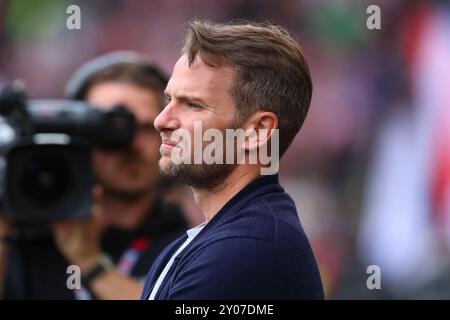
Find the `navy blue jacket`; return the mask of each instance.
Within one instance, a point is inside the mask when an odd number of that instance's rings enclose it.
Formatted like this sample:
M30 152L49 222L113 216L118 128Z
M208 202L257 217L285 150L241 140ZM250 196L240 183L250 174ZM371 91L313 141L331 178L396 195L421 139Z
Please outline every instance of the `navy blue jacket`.
M208 223L193 240L176 258L154 298L158 300L173 299L191 300L196 299L323 299L324 295L319 272L310 245L299 220L294 202L279 184L277 175L259 177L243 189L228 202ZM148 299L153 287L166 264L177 249L187 239L186 235L171 243L160 255L149 272L141 299Z

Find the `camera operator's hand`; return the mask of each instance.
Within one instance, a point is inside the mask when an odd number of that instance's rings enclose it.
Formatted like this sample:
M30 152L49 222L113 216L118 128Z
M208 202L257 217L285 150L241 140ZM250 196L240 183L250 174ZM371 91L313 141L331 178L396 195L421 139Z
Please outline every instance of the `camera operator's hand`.
M71 263L79 266L82 271L88 271L96 265L101 254L101 248L100 244L102 229L103 231L102 210L101 202L102 200L102 188L96 185L93 189L93 204L91 214L89 218L84 220L75 220L59 222L53 225L53 231L56 243L60 251Z
M78 265L83 273L87 273L97 266L99 261L102 256L101 243L101 236L102 232L108 223L103 212L104 203L103 190L101 186L96 186L93 190L93 203L91 216L88 220L64 222L58 223L53 226L55 239L60 252L73 264ZM131 277L120 274L113 266L90 282L90 290L98 299L138 299L142 291L143 287L139 282Z

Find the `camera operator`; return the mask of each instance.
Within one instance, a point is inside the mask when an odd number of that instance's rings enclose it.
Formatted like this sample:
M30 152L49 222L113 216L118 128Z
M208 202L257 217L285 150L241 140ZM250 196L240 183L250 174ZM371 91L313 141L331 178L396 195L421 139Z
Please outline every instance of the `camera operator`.
M51 226L53 239L45 241L34 241L23 247L19 253L10 248L6 284L5 297L12 299L138 299L143 287L142 281L151 265L162 249L186 228L186 223L180 210L175 206L162 202L159 186L161 182L158 168L160 136L153 126L153 121L163 107L164 101L163 91L168 78L156 66L134 52L116 52L99 57L81 67L69 82L67 88L67 98L85 100L101 108L110 108L122 104L134 114L138 128L131 145L127 150L117 151L95 148L92 153L92 163L97 182L93 189L93 203L90 218L86 220L74 220L55 223ZM78 266L81 271L82 289L70 290L67 285L69 275L66 271L69 264ZM0 253L5 255L8 249L0 247ZM0 264L0 286L2 268Z

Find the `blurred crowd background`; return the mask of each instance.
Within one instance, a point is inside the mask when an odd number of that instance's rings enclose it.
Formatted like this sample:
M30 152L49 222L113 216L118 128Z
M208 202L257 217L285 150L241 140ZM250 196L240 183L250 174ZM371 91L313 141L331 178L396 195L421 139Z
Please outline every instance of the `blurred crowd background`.
M320 267L328 299L348 299L450 298L450 7L448 1L312 0L191 0L98 0L94 1L46 0L0 0L0 87L14 79L24 79L30 98L62 98L65 83L78 66L100 54L115 50L130 49L147 54L169 72L179 56L185 24L195 16L221 22L237 19L267 20L285 26L301 44L311 69L314 86L312 105L304 126L281 163L280 175L282 183L295 200L304 227L310 239ZM66 25L66 7L76 3L81 9L81 30L67 30ZM373 3L381 8L381 30L369 30L365 24L369 15L366 10ZM369 290L367 286L367 267L377 264L381 271L381 289ZM193 204L186 207L192 226L203 219Z

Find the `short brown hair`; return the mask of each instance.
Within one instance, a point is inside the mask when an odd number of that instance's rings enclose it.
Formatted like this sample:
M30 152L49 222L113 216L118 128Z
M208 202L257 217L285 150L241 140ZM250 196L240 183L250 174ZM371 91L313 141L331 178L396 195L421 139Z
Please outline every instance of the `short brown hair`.
M240 22L225 24L218 24L203 20L195 19L188 26L183 52L187 54L190 66L198 53L206 64L213 66L227 64L231 65L236 72L236 79L232 89L232 93L240 122L259 110L270 111L277 115L279 120L280 146L280 155L283 155L300 129L308 112L312 94L312 83L309 69L298 43L281 27L266 23Z

